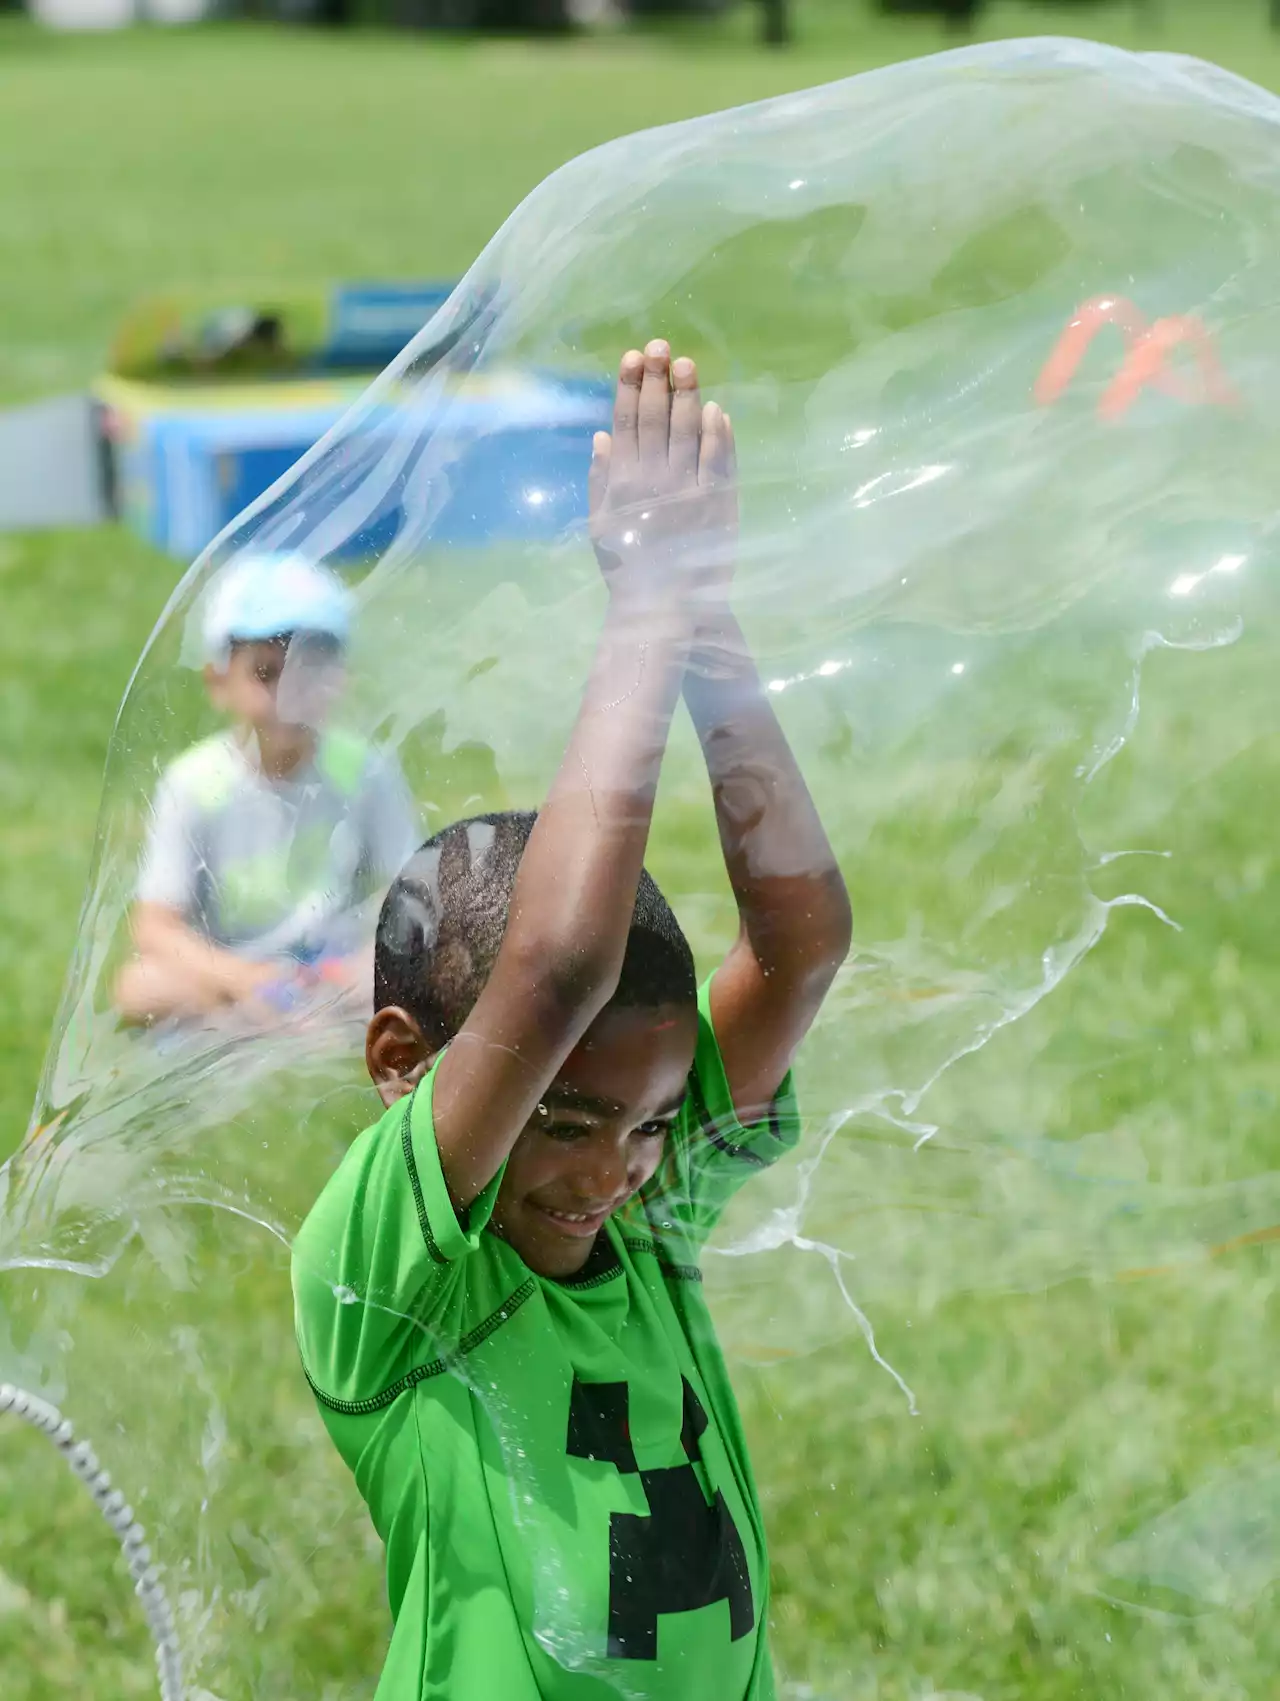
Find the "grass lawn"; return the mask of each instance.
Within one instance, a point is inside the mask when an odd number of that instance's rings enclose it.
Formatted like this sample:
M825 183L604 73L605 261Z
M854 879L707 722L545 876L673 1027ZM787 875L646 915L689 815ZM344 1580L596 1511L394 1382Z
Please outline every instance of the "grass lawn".
M1280 1469L1275 1450L1276 1254L1264 1240L1170 1274L1118 1282L1146 1200L1157 1199L1191 1244L1230 1238L1232 1186L1274 1165L1277 868L1264 804L1280 775L1273 714L1275 601L1262 591L1224 689L1215 655L1153 658L1139 735L1081 824L1090 846L1144 842L1174 850L1140 887L1187 925L1179 936L1130 911L1055 995L950 1072L921 1109L951 1131L924 1168L878 1123L852 1126L842 1184L814 1214L836 1239L843 1209L859 1212L854 1284L886 1353L919 1395L917 1419L840 1308L812 1325L837 1345L795 1360L761 1344L739 1380L774 1542L776 1646L790 1696L818 1701L1262 1701L1280 1669ZM751 44L752 16L628 41L487 44L292 35L251 27L60 41L0 18L0 403L78 386L95 373L116 320L138 294L169 284L241 284L460 273L527 190L572 154L619 133L837 77L944 44L932 22L875 20L850 6L800 7L798 46L773 56ZM203 1675L222 1701L348 1701L370 1695L386 1626L378 1566L340 1470L329 1462L291 1353L282 1250L222 1217L200 1228L200 1285L183 1291L137 1255L86 1298L69 1278L0 1278L0 1375L24 1345L5 1313L72 1330L82 1389L136 1366L139 1403L172 1372L236 1393L225 1435L194 1400L178 1430L95 1436L129 1483L152 1479L151 1518L171 1512L197 1547L201 1456L215 1495L223 1577L235 1568L239 1598L210 1603L212 1639L224 1611L261 1631ZM112 719L129 671L180 569L119 531L0 538L0 1149L20 1138L75 930ZM4 1701L149 1694L150 1652L108 1536L43 1442L5 1426L0 1460L0 1670ZM994 7L986 27L1004 34L1081 33L1199 53L1280 87L1280 37L1267 34L1264 7L1167 4L1143 11ZM870 846L862 915L893 906L896 859L913 853L909 810L900 842ZM794 1249L758 1265L780 1294L816 1292ZM667 847L675 886L702 890L706 852ZM1017 807L971 775L956 789L957 812ZM743 1287L716 1270L728 1317Z

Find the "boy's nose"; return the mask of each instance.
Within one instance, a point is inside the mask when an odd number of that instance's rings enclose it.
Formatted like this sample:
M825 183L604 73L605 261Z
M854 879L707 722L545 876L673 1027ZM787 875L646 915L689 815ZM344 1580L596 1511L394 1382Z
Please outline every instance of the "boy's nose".
M612 1148L604 1152L592 1153L587 1161L577 1172L574 1179L574 1195L585 1204L600 1206L610 1202L626 1191L628 1184L628 1174L625 1150Z

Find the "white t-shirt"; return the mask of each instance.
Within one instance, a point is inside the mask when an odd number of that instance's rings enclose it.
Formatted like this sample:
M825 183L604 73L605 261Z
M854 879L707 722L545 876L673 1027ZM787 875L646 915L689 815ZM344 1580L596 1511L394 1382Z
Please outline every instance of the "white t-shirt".
M137 890L138 901L169 906L205 937L249 957L297 956L306 959L349 951L360 941L356 909L387 886L420 843L418 815L394 757L340 731L322 734L314 761L280 781L264 776L251 753L229 731L195 746L172 764L159 784Z

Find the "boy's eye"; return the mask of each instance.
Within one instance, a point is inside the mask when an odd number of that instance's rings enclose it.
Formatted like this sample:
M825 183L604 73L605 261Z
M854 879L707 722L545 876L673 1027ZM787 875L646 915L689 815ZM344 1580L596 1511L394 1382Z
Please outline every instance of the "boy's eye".
M636 1125L635 1133L646 1138L656 1138L663 1137L669 1132L670 1124L665 1121L652 1120Z
M579 1123L554 1121L552 1110L544 1103L539 1103L534 1110L533 1125L540 1133L557 1140L569 1141L579 1138L590 1132L589 1128Z

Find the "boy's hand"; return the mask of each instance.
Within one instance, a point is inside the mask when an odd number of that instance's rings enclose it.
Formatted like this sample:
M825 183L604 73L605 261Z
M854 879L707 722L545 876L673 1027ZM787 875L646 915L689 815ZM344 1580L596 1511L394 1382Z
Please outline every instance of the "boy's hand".
M667 343L654 339L642 353L629 350L620 363L612 433L596 434L589 483L590 529L597 557L611 591L645 600L672 594L698 595L712 602L724 596L732 574L738 526L735 454L730 420L715 403L702 404L694 361L684 358L672 361Z

